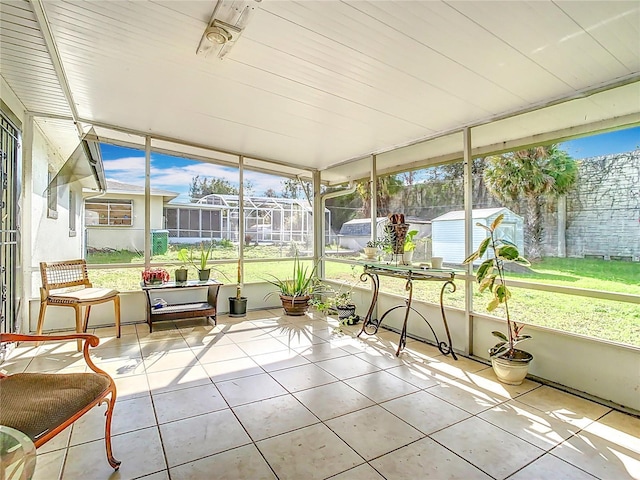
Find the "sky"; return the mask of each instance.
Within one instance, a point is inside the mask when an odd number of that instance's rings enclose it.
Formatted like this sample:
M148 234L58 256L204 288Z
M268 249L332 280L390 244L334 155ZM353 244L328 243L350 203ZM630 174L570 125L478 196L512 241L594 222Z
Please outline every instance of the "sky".
M211 164L152 152L151 157L151 187L155 189L162 189L180 194L172 203L189 203L189 186L195 176L211 178L223 178L229 181L233 186L238 187L238 169L224 166ZM101 144L101 154L107 179L140 186L144 186L145 180L145 155L144 151L105 144ZM277 191L282 191L281 182L284 178L249 171L245 169L244 176L245 182L251 182L255 195L264 195L265 191L271 188Z
M189 186L196 175L209 178L213 177L226 179L234 186L238 187L238 169L160 154L151 153L151 188L163 189L180 194L173 202L189 203ZM640 127L627 129L596 135L561 143L560 148L566 151L575 159L587 158L609 154L622 153L640 148ZM104 144L101 144L101 152L107 179L140 186L144 186L144 151ZM261 196L269 189L282 192L282 179L284 178L245 170L245 181L250 181L254 187L254 195Z
M640 127L632 128L586 137L561 143L560 148L568 152L573 158L578 159L588 158L610 154L622 153L638 149L640 149Z

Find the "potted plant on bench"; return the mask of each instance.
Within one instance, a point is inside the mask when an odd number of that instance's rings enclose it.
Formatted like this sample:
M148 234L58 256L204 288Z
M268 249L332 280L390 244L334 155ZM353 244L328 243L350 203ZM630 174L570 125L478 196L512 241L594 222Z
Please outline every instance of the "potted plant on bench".
M183 248L178 251L177 258L182 262L180 266L175 270L175 281L178 283L183 283L187 281L188 274L187 263L189 260L189 251L185 248Z
M529 261L520 256L517 246L504 239L497 237L496 232L505 215L499 215L489 227L480 223L475 224L486 230L490 235L482 241L477 250L464 260L465 265L483 257L488 250L493 255L481 263L476 272L476 279L479 284L479 291L482 292L487 289L494 294L486 309L491 312L501 304L505 306L508 335L494 330L492 334L502 340L489 350L493 368L499 380L505 383L515 385L521 384L527 373L529 364L533 358L531 353L515 348L516 344L532 337L520 334L525 325L511 321L508 300L512 297L505 281L505 264L512 262L525 266L530 266Z
M211 268L207 266L213 247L213 243L212 241L206 249L204 242L200 244L200 251L199 258L194 257L193 248L190 253L190 261L195 267L199 273L199 281L205 281L209 280L210 276Z

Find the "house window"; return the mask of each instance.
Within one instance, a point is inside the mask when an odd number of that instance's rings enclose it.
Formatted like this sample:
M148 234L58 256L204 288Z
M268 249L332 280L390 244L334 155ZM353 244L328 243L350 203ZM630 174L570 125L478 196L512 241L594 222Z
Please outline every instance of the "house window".
M57 193L58 195L57 179L56 175L52 172L48 172L47 202L47 217L54 219L58 218L57 205Z
M85 203L85 223L88 227L97 225L104 226L132 226L132 201L128 200L92 200Z
M69 193L69 203L68 207L69 221L69 237L76 237L76 197L74 191L70 190Z

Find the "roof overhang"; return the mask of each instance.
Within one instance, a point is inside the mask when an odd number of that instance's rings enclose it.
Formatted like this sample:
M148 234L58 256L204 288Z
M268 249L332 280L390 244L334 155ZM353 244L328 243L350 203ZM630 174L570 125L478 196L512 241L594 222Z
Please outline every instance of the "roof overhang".
M95 133L92 128L80 141L75 149L56 174L49 184L59 185L79 183L81 187L102 192L106 192L107 184L102 159L99 146L96 142L89 139Z

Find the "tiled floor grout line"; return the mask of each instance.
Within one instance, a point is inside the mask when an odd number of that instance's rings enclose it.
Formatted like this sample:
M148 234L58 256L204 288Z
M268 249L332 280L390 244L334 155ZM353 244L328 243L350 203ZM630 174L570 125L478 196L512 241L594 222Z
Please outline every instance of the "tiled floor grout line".
M365 350L359 351L349 345L351 348L344 350L344 356L309 360L301 351L312 350L315 345L329 345L334 348L343 350L341 344L333 344L331 340L313 334L311 330L296 322L288 325L302 326L295 331L308 333L294 336L296 341L305 340L316 340L312 337L316 337L321 341L308 345L302 345L303 341L298 347L291 347L291 338L274 335L268 331L264 337L242 339L245 329L233 330L233 325L238 325L241 321L231 323L219 324L214 329L220 328L220 332L212 330L216 340L203 345L190 345L187 339L194 332L186 327L184 331L177 327L176 323L172 321L172 328L167 328L165 332L177 332L177 336L170 335L151 338L143 334L143 338L147 341L141 341L140 332L136 326L135 331L137 343L130 345L136 345L140 355L140 364L144 370L140 375L144 374L144 378L148 389L146 394L130 398L117 397L122 402L130 401L149 396L155 425L149 426L156 429L163 450L162 454L166 468L136 477L141 478L160 472L165 472L169 479L171 479L171 469L206 458L218 455L244 446L251 445L255 448L273 475L278 478L277 473L265 454L258 446L259 442L281 436L316 425L322 425L342 441L364 462L334 474L326 478L334 477L366 464L384 478L384 474L373 467L371 462L428 438L460 459L492 478L497 478L465 458L431 436L432 435L473 418L491 426L509 436L522 441L538 449L541 453L506 476L505 479L511 478L519 472L529 467L545 456L552 457L597 479L596 475L564 458L559 457L551 452L561 445L568 442L591 425L599 421L615 410L609 408L596 417L587 416L589 422L580 427L560 418L557 420L576 429L565 438L564 436L567 432L563 430L562 438L557 443L542 447L535 444L526 437L506 430L498 424L491 421L492 417L484 418L479 416L502 405L510 405L510 402L521 402L520 398L542 388L544 385L534 385L531 389L517 393L511 393L507 391L508 397L503 396L477 382L472 375L477 374L486 369L468 372L461 367L464 374L461 378L457 374L452 374L446 369L439 371L428 370L426 374L430 376L436 383L432 385L422 388L399 376L399 371L394 372L388 371L401 366L409 367L420 362L427 364L430 354L423 352L419 352L424 358L409 362L382 367L367 357ZM207 385L213 385L219 397L224 401L225 408L213 411L230 410L237 423L241 426L248 439L247 443L232 447L169 467L166 448L164 442L156 409L155 400L158 395L168 394L187 389L200 387ZM360 454L337 432L332 429L327 423L334 419L343 417L373 407L379 407L398 420L419 432L421 437L381 454L374 458L367 460ZM236 408L284 396L293 397L297 403L315 418L314 423L292 429L254 441L246 426L240 420L234 408ZM195 385L172 388L171 390L154 392L149 381L149 374L167 372L165 368L156 372L148 372L143 351L151 351L150 356L155 354L153 343L161 344L174 341L179 338L184 342L186 350L193 354L193 359L171 370L184 370L197 366L205 370L207 374L208 382L202 385ZM450 423L426 434L417 427L385 407L384 404L416 394L422 392L427 393L450 406L463 411L468 417ZM371 401L372 405L357 408L323 420L306 406L296 395L296 394L327 385L332 385L339 383L346 386L357 392L363 397ZM219 347L214 343L228 335L231 345L238 347L244 354L243 359L250 359L258 368L257 372L247 376L229 378L216 382L209 373L205 366L228 360L222 358L216 361L205 363L201 362L202 355L198 358L198 353ZM217 385L221 383L265 374L271 380L284 389L284 393L232 406ZM406 393L379 402L347 383L351 379L366 377L366 376L382 372L388 373L418 390ZM468 383L483 395L487 395L491 400L491 405L475 413L470 412L447 399L429 392L429 390L447 384L447 378L453 382L450 387L461 388L455 383ZM320 368L336 380L325 384L307 386L298 391L294 385L291 391L273 374L311 365ZM345 378L339 378L318 364L330 360L343 359L348 357L355 357L360 359L378 369L377 370ZM276 354L285 351L290 355L294 354L293 358L300 356L305 359L307 363L296 365L290 365L268 371L254 360L255 356ZM274 339L289 348L285 350L268 351L252 354L248 352L254 347L242 347L242 344L270 339ZM71 446L71 440L75 423L68 435L65 446L47 453L64 450L58 478L62 480L66 471L70 449L98 440L91 440ZM116 346L111 353L106 349L110 357L104 362L126 360L133 357L137 358L137 354L125 353L121 356L116 353L120 347ZM377 345L373 343L365 345L365 348L377 348L386 355L389 351L385 344ZM523 402L523 404L537 412L543 417L550 414L536 406ZM164 423L167 424L212 413L211 411L199 414L175 419ZM254 325L245 331L267 331L266 327ZM133 430L122 432L114 436L114 437L149 428L150 427L141 427ZM27 370L37 355L33 355L28 361L23 370ZM353 337L358 331L353 332L345 332L345 338ZM160 357L167 355L172 350L162 350ZM280 325L269 331L277 332L284 327ZM444 362L454 368L455 364ZM129 344L123 344L126 351ZM100 351L93 350L94 353L100 354ZM119 378L128 378L128 374ZM143 327L149 327L144 322ZM233 338L237 333L238 339ZM221 329L226 329L227 334ZM410 348L409 342L406 347ZM69 352L58 352L64 354Z

